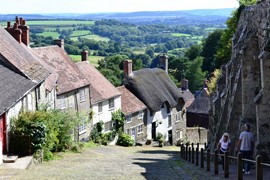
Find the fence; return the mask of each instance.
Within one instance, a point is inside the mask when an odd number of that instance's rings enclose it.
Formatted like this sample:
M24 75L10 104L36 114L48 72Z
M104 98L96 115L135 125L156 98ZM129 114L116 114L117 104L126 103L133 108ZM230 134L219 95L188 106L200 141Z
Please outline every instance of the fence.
M200 165L201 168L204 168L205 161L206 159L206 170L210 172L211 166L210 167L211 156L213 156L214 162L214 174L218 174L219 172L218 163L219 165L219 156L224 156L224 178L229 178L230 172L229 174L229 169L230 159L232 160L236 160L237 168L237 179L239 180L243 180L243 163L244 161L248 162L255 163L256 173L256 180L263 180L263 166L270 167L270 164L263 163L262 161L262 157L259 155L256 156L256 161L242 158L242 154L240 153L239 152L237 157L233 156L229 156L227 151L225 154L219 154L217 148L214 153L210 153L209 149L206 150L206 143L204 147L199 150L199 142L197 145L196 150L193 143L190 145L186 144L182 144L180 147L180 152L181 158L190 162L198 166Z

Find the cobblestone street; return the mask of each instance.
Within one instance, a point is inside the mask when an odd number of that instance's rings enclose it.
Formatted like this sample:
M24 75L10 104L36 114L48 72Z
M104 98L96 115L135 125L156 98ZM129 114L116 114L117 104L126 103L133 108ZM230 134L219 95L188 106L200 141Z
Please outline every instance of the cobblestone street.
M5 169L0 170L0 179L80 179L97 179L101 180L108 179L126 179L130 180L132 179L136 180L145 179L178 179L191 180L202 179L220 179L220 177L215 176L205 170L195 166L193 164L180 160L179 147L165 147L161 148L155 147L131 147L127 148L116 146L104 146L100 147L88 148L81 153L65 153L62 159L58 160L55 160L34 166L29 169L23 170L11 170Z

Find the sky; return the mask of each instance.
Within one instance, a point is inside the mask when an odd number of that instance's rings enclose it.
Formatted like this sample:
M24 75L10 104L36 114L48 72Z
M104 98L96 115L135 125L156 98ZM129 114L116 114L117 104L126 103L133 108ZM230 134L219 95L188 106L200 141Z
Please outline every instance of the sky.
M29 14L36 13L40 14L49 13L87 13L110 12L125 12L148 11L165 11L199 9L209 9L230 8L234 8L238 7L238 0L0 0L0 2L2 1L0 8L0 14Z

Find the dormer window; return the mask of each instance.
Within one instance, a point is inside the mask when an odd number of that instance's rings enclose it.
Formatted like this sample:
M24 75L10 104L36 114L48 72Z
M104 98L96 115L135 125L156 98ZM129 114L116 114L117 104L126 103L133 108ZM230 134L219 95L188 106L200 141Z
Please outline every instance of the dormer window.
M138 119L142 119L143 117L143 111L139 111L138 115Z
M109 107L110 111L112 108L113 110L115 106L114 102L114 98L110 98L112 99L109 99Z
M85 89L80 89L79 92L79 98L80 102L84 102L85 100Z

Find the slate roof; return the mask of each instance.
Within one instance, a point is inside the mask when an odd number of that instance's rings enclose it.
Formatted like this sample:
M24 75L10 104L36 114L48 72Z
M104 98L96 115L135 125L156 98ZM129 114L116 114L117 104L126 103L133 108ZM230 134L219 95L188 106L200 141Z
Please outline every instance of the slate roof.
M189 112L200 114L209 114L210 104L210 99L207 88L203 88L190 106L187 109L188 113Z
M94 104L111 98L117 96L121 95L121 94L105 77L92 65L90 63L86 61L84 61L76 63L77 67L79 68L81 72L88 81L90 83L91 103Z
M27 51L26 51L23 43L18 43L6 30L1 27L0 28L0 61L17 72L19 73L20 72L30 79L39 82L43 81L46 77L48 77L50 73L44 68L34 56Z
M167 102L170 106L171 107L175 107L178 103L178 99L182 97L182 95L178 88L176 86L165 72L164 70L157 68L150 69L146 68L148 69L143 69L136 71L133 72L126 78L124 83L127 89L128 89L146 105L150 110L155 111L159 111L163 103Z
M30 90L36 86L38 85L38 84L15 72L2 65L0 65L0 115L10 108L12 106L19 100Z
M41 57L44 62L52 68L53 68L55 72L59 75L57 83L57 94L60 95L68 92L74 90L78 89L85 86L89 85L88 81L87 81L81 73L78 68L65 51L61 48L55 45L56 46L50 46L37 48L33 48L34 51Z
M143 110L147 108L145 104L141 101L133 94L124 86L121 86L116 88L121 92L121 108L122 112L126 115L129 115L136 112Z

